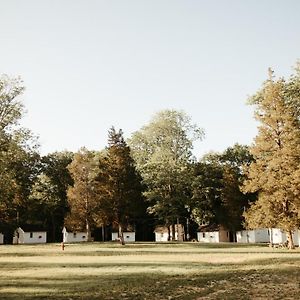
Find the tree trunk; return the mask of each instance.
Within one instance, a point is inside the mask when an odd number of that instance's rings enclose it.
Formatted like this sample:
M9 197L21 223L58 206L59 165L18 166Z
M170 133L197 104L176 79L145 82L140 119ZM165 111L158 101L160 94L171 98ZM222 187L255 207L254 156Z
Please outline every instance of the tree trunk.
M103 224L102 226L102 240L104 243L105 239L105 229Z
M272 228L269 228L269 233L270 243L270 247L273 247L273 233Z
M121 245L125 245L124 238L123 229L121 224L119 224L119 237Z
M290 249L288 250L295 249L294 241L293 240L292 232L293 231L289 230L285 233L287 233L288 249Z
M187 216L186 221L186 226L185 233L186 231L185 240L188 241L190 240L189 227L189 219Z
M172 241L175 241L175 225L173 222L171 226L171 229L172 233L171 231Z
M56 242L56 226L53 214L51 214L52 231L52 242Z

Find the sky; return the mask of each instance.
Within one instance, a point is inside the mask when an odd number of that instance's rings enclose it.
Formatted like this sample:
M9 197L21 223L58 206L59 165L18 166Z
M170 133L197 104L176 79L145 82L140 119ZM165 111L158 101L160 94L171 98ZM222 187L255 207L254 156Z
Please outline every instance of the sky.
M222 151L236 143L251 145L257 132L257 124L253 117L253 107L247 105L247 99L256 92L267 78L269 67L273 68L277 76L290 77L296 62L300 57L300 0L209 0L42 0L0 0L0 73L23 78L26 91L22 96L27 112L21 123L39 137L42 154L66 150L75 151L84 146L91 150L102 150L107 144L107 131L112 126L122 129L126 138L149 122L155 113L164 109L182 110L191 117L193 122L205 130L205 140L195 143L194 154L197 158L210 151Z

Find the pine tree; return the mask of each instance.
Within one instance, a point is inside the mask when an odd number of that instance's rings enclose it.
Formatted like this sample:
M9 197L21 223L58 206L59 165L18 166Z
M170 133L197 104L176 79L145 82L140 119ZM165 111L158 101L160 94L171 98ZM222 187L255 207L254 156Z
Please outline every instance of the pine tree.
M97 183L97 192L99 196L99 204L101 210L108 220L118 227L119 231L119 236L123 244L124 243L123 232L128 226L133 226L134 221L143 206L142 197L142 191L141 178L136 170L135 165L130 153L130 149L124 140L122 130L116 131L114 127L109 130L108 145L105 155L100 158L99 165L99 172L96 179Z
M270 71L270 77L261 90L252 98L251 103L256 106L255 118L260 122L259 131L251 151L255 159L248 169L248 178L244 187L244 191L249 192L258 192L258 201L252 205L245 215L248 226L253 228L262 226L273 227L278 227L287 232L288 242L289 249L294 248L292 233L300 224L300 158L300 122L295 103L298 103L298 110L299 108L300 99L298 95L291 103L291 96L289 86L284 79L275 80L272 71Z

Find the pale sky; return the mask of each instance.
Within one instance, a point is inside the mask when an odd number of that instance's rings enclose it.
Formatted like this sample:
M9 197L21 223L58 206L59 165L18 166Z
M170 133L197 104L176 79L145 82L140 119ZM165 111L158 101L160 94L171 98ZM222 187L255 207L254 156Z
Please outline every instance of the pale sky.
M50 152L65 150L75 151L84 146L91 150L102 150L107 144L107 131L113 125L117 128L122 128L126 138L149 122L154 113L164 109L184 110L206 133L206 138L195 145L194 153L198 158L208 151L222 151L236 143L251 144L256 133L256 123L253 118L252 108L246 105L247 97L256 92L267 77L267 67L272 67L278 76L289 76L295 63L300 57L300 1L296 0L209 0L62 0L0 0L0 72L13 76L20 75L24 81L26 91L23 98L28 113L21 123L40 136L41 150L43 154Z

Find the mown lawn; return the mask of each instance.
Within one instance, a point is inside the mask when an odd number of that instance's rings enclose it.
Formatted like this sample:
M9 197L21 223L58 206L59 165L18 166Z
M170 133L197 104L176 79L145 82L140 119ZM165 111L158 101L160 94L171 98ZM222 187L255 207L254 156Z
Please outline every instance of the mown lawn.
M0 299L153 299L300 299L300 250L289 251L285 249L272 249L267 246L250 246L231 244L172 243L168 244L141 243L122 245L111 243L91 243L89 244L69 244L63 252L59 244L36 245L0 246Z

